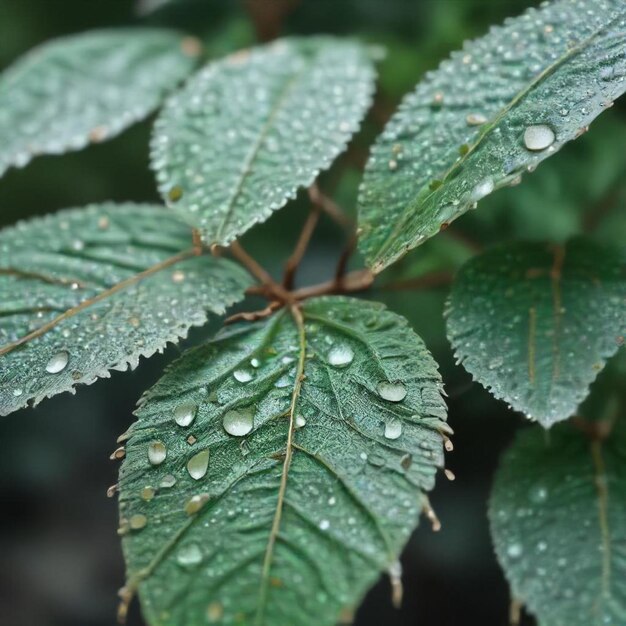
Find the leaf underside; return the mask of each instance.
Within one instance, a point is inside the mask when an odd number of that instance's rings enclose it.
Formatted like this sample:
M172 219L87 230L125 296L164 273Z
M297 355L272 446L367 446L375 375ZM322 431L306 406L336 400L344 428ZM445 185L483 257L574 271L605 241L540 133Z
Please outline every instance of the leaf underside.
M70 389L78 383L90 384L98 377L107 376L110 369L124 370L137 365L140 356L149 356L186 335L189 328L205 323L208 313L222 314L227 306L242 298L249 281L244 271L229 261L191 255L191 233L188 227L174 219L164 207L110 203L63 211L48 217L33 219L0 231L0 414L7 414L24 406L30 401L35 404L45 398ZM14 346L14 342L49 325L49 330L21 345Z
M623 254L579 237L562 247L538 243L519 243L500 245L473 259L463 266L453 285L447 307L447 332L458 359L476 380L513 407L547 427L572 415L588 393L589 387L609 357L617 352L626 329L626 266Z
M304 323L300 326L286 310L263 322L230 328L211 342L186 353L143 398L137 423L132 427L120 476L120 511L130 590L138 586L145 616L151 625L252 624L259 626L332 626L341 612L353 609L381 570L393 566L416 523L425 498L423 492L432 488L437 468L443 464L442 433L447 430L440 377L433 359L405 321L378 304L331 296L307 302L303 309ZM186 467L192 456L209 450L207 474L193 480ZM167 458L161 465L150 465L146 450L155 439L167 447ZM399 402L382 399L378 385L387 382L407 393ZM181 406L195 416L191 425L182 428L174 419ZM190 516L186 509L195 495L205 506ZM237 436L226 433L233 421L244 426ZM156 490L156 497L145 500L146 485ZM139 518L142 530L131 530Z
M413 93L407 96L373 147L359 195L360 247L373 271L378 272L474 206L477 201L499 187L518 182L519 177L583 132L587 125L626 90L626 9L622 0L560 0L529 11L467 45L425 78ZM532 126L543 126L543 140L553 132L553 141L540 149L528 149L524 134Z
M312 184L320 171L328 168L336 156L344 150L371 102L374 74L365 50L356 43L324 37L283 39L268 45L240 52L208 65L190 80L184 89L171 97L156 123L152 143L152 166L156 173L159 188L165 200L186 222L201 230L204 243L226 245L257 223L263 221L295 195L298 189Z
M526 604L541 626L620 626L626 622L626 464L626 432L622 421L609 439L603 442L590 440L568 423L555 428L548 437L537 427L521 433L503 459L495 481L490 503L491 531L498 558L512 587L513 596Z
M79 149L115 136L134 123L144 118L159 105L166 94L191 71L195 63L196 46L177 32L148 28L93 31L52 41L29 52L0 76L0 175L11 166L24 166L35 156L43 154L57 154Z

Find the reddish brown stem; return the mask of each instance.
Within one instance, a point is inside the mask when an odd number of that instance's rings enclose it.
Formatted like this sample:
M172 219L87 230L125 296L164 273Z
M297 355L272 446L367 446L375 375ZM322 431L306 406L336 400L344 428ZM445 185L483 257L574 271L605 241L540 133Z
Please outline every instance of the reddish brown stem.
M297 270L304 256L313 233L319 220L320 210L318 206L314 205L307 217L293 252L285 264L285 272L283 280L283 286L287 289L292 289L294 282Z

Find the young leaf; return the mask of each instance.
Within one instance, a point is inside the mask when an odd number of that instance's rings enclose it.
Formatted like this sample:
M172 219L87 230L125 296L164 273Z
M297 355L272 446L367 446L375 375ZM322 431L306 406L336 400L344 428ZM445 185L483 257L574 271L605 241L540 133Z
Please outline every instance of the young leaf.
M463 49L429 75L403 103L374 146L360 192L361 248L374 272L378 272L469 209L495 189L519 180L521 173L532 168L584 131L589 123L626 90L626 46L624 36L626 9L622 0L557 0L509 21Z
M472 375L495 395L547 427L573 414L607 359L617 351L626 330L626 261L623 254L583 239L573 239L565 247L534 243L517 243L498 246L468 262L461 270L454 283L448 303L448 335L458 358Z
M120 477L121 528L129 578L123 595L127 600L138 587L147 622L161 625L218 623L263 626L334 626L341 611L352 609L383 568L395 568L401 550L415 526L438 467L442 466L442 432L448 432L441 380L432 357L403 319L374 303L330 296L306 303L301 316L284 311L263 322L230 328L211 342L186 353L142 399L138 422L131 427Z
M308 39L286 39L248 51L242 51L209 65L191 79L184 90L172 96L156 122L152 144L152 162L162 195L181 217L202 231L205 243L225 245L284 205L302 187L310 185L344 148L360 122L371 101L374 74L366 51L353 42L317 37Z
M137 365L140 356L149 356L186 335L189 328L205 323L208 312L221 315L227 306L242 298L249 281L244 271L230 262L193 254L189 229L174 219L163 207L151 206L103 204L65 211L47 217L34 219L0 231L0 416L72 388L79 383L91 384L99 377L107 376L110 369L124 370Z
M616 423L616 431L605 441L591 440L567 423L552 430L548 439L538 427L523 431L504 457L493 487L489 513L493 540L498 558L512 587L513 597L524 602L537 619L540 626L606 626L626 623L626 474L626 433L623 421Z
M45 44L27 54L0 76L0 175L11 166L24 166L35 156L42 154L59 154L113 137L154 110L167 92L186 76L193 68L198 51L195 41L172 31L148 28L137 29L101 30L63 38Z

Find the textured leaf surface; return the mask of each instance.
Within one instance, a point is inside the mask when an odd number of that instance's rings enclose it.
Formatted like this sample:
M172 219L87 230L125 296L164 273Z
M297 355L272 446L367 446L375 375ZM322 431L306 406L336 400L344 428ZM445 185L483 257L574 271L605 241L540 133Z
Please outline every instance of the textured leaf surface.
M197 47L193 41L171 31L155 29L110 29L62 38L43 45L28 53L0 76L0 175L10 166L24 166L36 155L61 153L82 148L92 142L99 142L116 135L132 124L145 117L159 105L165 94L192 70Z
M498 188L519 180L519 176L579 135L588 124L626 90L626 9L622 0L560 0L535 9L492 30L485 38L469 43L436 71L428 74L413 93L406 98L374 146L360 192L361 248L374 271L379 271L475 205L482 198Z
M448 303L448 335L458 358L472 375L495 395L547 427L573 414L607 359L617 351L626 330L626 264L623 254L583 239L574 239L564 247L535 243L515 243L496 247L467 263L456 277Z
M498 558L512 587L513 596L524 602L542 626L621 626L626 623L626 490L626 435L623 423L618 423L615 432L604 442L592 441L568 424L560 425L551 432L549 438L537 427L521 433L512 447L505 455L495 481L490 504L491 531Z
M258 222L263 221L295 195L298 189L311 184L319 172L329 166L356 130L371 100L374 76L366 52L356 43L320 37L308 39L284 39L269 45L238 53L208 65L191 79L184 90L172 96L157 121L152 144L152 162L163 198L188 222L201 230L206 244L227 244Z
M446 411L441 395L441 381L432 357L403 319L377 304L342 298L323 298L305 304L303 329L285 311L262 323L231 328L212 342L186 353L143 398L138 421L131 429L120 481L121 519L130 590L138 586L145 616L152 625L246 624L260 626L334 625L341 610L352 608L382 569L392 567L417 522L425 492L433 487L436 469L443 464L442 443ZM209 452L207 472L190 477L188 462L201 452ZM149 463L148 449L157 440L167 448L166 460L157 466ZM190 426L178 426L176 416L194 414ZM195 501L205 505L196 514L188 514ZM397 402L382 398L394 392Z
M249 281L243 270L229 262L190 254L191 234L187 227L174 219L163 207L153 206L103 204L71 210L21 223L0 232L0 414L5 414L58 393L69 390L78 383L90 383L110 370L136 367L140 356L148 356L186 335L189 327L204 324L208 312L222 314L227 306L242 298ZM30 340L20 345L14 343L30 336Z

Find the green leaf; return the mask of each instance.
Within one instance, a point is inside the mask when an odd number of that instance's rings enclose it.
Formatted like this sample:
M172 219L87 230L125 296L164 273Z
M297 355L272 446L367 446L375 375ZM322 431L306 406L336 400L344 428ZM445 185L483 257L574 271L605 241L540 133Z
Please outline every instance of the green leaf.
M523 172L530 170L586 129L588 124L626 90L626 63L624 31L626 9L622 0L559 0L531 10L464 47L423 80L412 94L406 97L373 148L360 193L361 248L371 268L377 273L474 206L479 200L496 189L518 181Z
M310 185L321 170L326 169L344 148L359 124L371 101L374 73L365 50L356 43L325 37L285 39L262 47L240 52L208 65L188 82L184 90L172 96L156 122L152 144L152 163L162 195L184 220L201 230L204 243L226 245L257 223L263 221L295 195L298 189Z
M496 396L546 427L573 414L607 359L617 351L626 329L626 259L624 254L584 239L570 240L565 247L536 243L512 243L495 247L465 264L454 282L448 304L448 336L459 360L470 373Z
M29 52L0 76L0 175L11 166L23 167L35 156L43 154L58 154L83 148L90 143L99 142L112 137L150 113L159 105L166 94L192 70L199 49L196 41L172 31L148 28L94 31L49 42Z
M0 231L0 415L6 414L61 392L71 390L78 383L90 384L113 369L123 370L136 367L140 356L148 357L187 334L189 327L205 324L207 313L222 314L227 306L242 298L249 281L244 271L230 262L192 254L190 229L174 219L163 207L153 206L104 204L63 211L48 217L34 219Z
M378 304L331 296L307 302L303 310L304 322L284 311L263 322L230 328L211 342L186 353L142 399L138 422L132 426L120 477L121 530L128 569L127 599L138 586L145 616L150 624L196 626L208 622L262 626L335 626L340 611L352 609L383 568L397 569L397 558L415 526L438 467L443 463L442 446L446 409L440 394L442 387L436 365L423 344L402 319ZM153 464L148 460L152 445Z
M513 596L524 602L542 626L617 626L626 623L626 468L626 429L622 420L616 424L614 433L605 441L591 440L568 423L554 429L548 438L538 427L521 432L512 447L505 455L496 476L490 503L491 532L498 558L512 587Z

